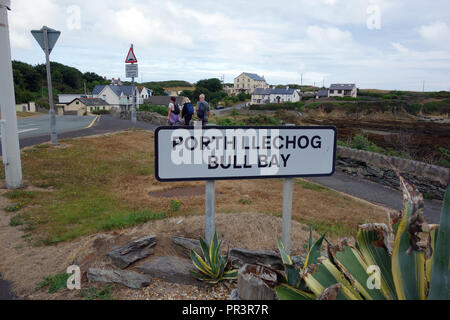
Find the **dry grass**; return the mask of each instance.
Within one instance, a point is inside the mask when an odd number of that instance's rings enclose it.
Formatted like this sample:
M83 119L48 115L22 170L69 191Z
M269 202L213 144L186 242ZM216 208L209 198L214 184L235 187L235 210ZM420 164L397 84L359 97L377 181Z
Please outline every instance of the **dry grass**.
M164 255L180 255L170 240L175 235L191 238L198 238L204 235L204 194L179 198L175 188L203 187L204 183L159 183L154 177L153 133L144 131L128 132L62 141L57 148L44 145L28 148L22 155L26 188L15 192L0 190L0 271L5 279L12 281L19 296L34 299L79 299L76 293L66 291L55 295L49 295L44 291L34 292L35 286L47 276L64 272L68 266L75 263L81 266L83 272L89 267L110 268L110 261L105 257L113 246L123 245L144 235L155 234L159 239L153 258ZM217 208L216 227L219 235L224 241L224 248L235 247L258 249L276 249L276 238L281 236L282 189L284 184L281 179L269 180L218 181L217 186ZM313 226L318 233L327 232L331 241L336 241L342 237L355 233L357 224L365 222L385 221L385 210L305 180L297 179L294 189L292 240L294 254L302 253L309 234L309 226ZM114 296L120 298L148 297L147 293L121 289L114 291ZM5 212L1 209L20 203L21 210L17 212ZM150 197L149 192L165 191L169 197ZM178 211L171 206L171 200L179 200L181 205ZM193 288L182 288L183 292L187 293ZM167 285L167 292L171 292L171 286ZM208 292L199 292L204 296ZM10 225L13 219L15 226Z
M159 183L154 176L153 134L145 131L137 131L92 138L63 141L61 147L53 148L48 145L42 145L26 150L23 154L23 165L25 179L30 186L42 188L46 191L16 192L6 194L10 199L24 208L18 214L30 231L30 240L35 244L52 244L73 239L98 232L129 227L145 222L167 217L190 216L202 216L204 212L204 195L178 197L175 191L172 198L158 198L148 196L151 192L205 185L201 182L183 183ZM327 232L330 237L339 237L355 233L357 225L365 222L384 221L385 210L339 193L298 179L294 189L293 215L295 220L311 225L319 232ZM217 182L217 212L230 214L253 213L281 216L282 208L282 179L277 180L221 181ZM181 205L179 211L171 205L171 200L179 200Z

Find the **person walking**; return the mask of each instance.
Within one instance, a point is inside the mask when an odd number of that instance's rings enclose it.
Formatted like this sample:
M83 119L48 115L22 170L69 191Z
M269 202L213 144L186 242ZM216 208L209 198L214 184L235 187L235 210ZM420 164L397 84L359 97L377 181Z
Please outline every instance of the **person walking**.
M189 126L191 122L194 112L194 108L190 100L188 99L187 99L183 107L182 114L182 118L184 119L186 127L187 126Z
M205 101L205 95L203 94L202 93L199 97L199 102L197 103L197 107L196 109L198 118L203 121L202 122L203 126L207 125L209 120L210 111L210 107L208 102Z
M176 102L176 98L174 97L171 98L171 102L169 105L169 112L168 117L167 119L170 126L174 126L178 123L181 123L180 115L181 111L179 106Z

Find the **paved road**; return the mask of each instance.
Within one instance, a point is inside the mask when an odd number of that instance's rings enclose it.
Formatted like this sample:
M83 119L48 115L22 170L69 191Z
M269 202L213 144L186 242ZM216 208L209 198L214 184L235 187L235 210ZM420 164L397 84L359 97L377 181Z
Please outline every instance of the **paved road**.
M50 115L43 115L41 116L18 119L19 138L22 139L22 138L37 137L48 134L50 131ZM56 116L56 130L58 134L74 131L80 130L85 128L89 126L95 118L95 116Z
M336 172L334 176L330 177L311 178L311 180L320 184L365 200L375 204L379 204L396 210L403 210L403 197L401 192L367 180L351 176L341 172ZM436 201L425 200L425 217L428 223L438 224L440 221L442 202Z
M87 136L108 133L123 130L131 129L132 125L130 121L116 119L108 115L101 115L96 124L90 128L86 128L92 121L95 117L89 117L89 119L82 120L72 119L75 124L71 122L70 126L71 130L69 130L69 126L66 126L58 135L58 139L63 139ZM19 135L21 149L22 148L51 141L50 140L49 129L39 136L34 135L30 136L24 135L26 136ZM143 122L138 122L135 128L137 128L155 131L156 126ZM68 119L63 119L67 122L71 121ZM0 149L0 155L1 153L1 147Z
M215 110L211 111L212 114L221 116L230 113L232 110L237 109L241 109L245 107L247 103L245 102L246 103L241 103L234 106L219 110Z

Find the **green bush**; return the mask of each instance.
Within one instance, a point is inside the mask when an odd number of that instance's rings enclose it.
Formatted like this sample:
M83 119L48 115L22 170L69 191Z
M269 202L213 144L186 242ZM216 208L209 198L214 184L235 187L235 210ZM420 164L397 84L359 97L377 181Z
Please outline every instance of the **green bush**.
M108 110L96 110L91 112L93 113L91 114L97 115L101 115L110 114L110 111Z
M169 111L167 106L155 105L143 104L139 106L138 111L152 112L157 113L163 116L167 116Z
M255 105L250 106L249 110L262 111L268 111L287 110L295 110L302 111L305 104L304 102L297 102L295 103L291 102L287 102L285 103L279 104L273 103L269 104Z

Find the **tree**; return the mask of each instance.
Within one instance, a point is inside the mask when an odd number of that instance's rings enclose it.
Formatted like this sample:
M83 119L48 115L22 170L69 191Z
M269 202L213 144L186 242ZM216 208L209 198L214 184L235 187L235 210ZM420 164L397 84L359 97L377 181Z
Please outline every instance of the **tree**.
M219 92L223 90L223 88L222 84L220 80L216 78L211 78L213 79L207 79L198 81L196 85L196 88L204 88L211 92Z
M153 95L156 96L165 96L169 95L165 92L165 89L159 86L153 89Z

